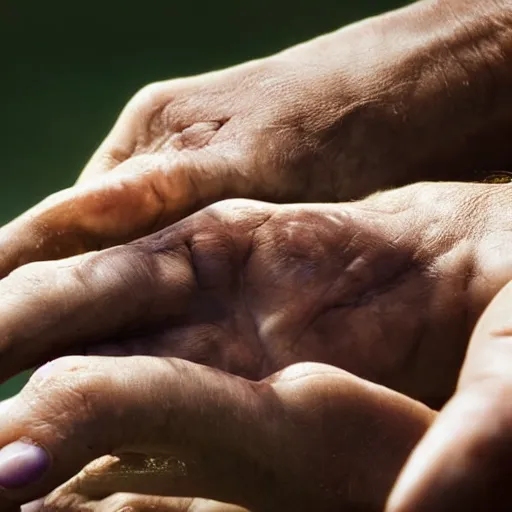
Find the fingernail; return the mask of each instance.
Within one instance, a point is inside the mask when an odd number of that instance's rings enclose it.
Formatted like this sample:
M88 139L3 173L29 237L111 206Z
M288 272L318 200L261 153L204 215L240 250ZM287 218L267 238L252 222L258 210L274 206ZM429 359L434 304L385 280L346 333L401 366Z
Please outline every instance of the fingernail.
M47 452L42 448L25 440L19 440L8 445L0 450L0 486L7 489L12 489L22 487L30 484L38 480L48 469L50 465L50 458Z

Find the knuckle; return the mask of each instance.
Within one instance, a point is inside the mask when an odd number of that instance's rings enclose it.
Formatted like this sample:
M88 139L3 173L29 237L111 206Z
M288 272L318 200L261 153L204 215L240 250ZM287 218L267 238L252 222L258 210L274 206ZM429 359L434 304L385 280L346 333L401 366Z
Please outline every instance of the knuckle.
M91 313L99 320L107 318L115 312L120 311L119 300L125 297L124 306L133 312L133 319L138 319L142 310L150 307L154 302L153 294L155 290L155 274L149 247L144 240L142 243L134 243L109 249L88 255L71 268L69 277L73 282L78 284L78 288L84 290L92 290L99 297L91 306ZM125 318L124 325L130 322L125 308L122 313Z
M98 372L93 370L89 359L82 356L67 356L51 362L37 370L32 376L27 385L22 391L21 396L26 403L30 404L32 410L39 416L41 423L58 424L58 428L64 428L69 419L74 425L91 422L100 414L99 407L100 402L97 398L105 387L105 377Z
M126 283L133 283L139 285L148 277L149 270L147 263L147 255L144 250L144 244L137 244L133 243L128 245L115 247L98 252L89 253L86 257L82 257L71 269L71 274L77 281L86 285L91 282L91 279L111 283L116 279L120 278Z
M156 82L152 83L144 87L136 93L128 105L128 109L134 116L133 120L139 127L139 138L138 142L139 150L143 148L147 151L154 153L154 144L158 139L162 142L168 137L173 128L178 128L183 124L182 113L186 100L179 100L177 81Z
M323 363L311 362L300 362L292 364L283 370L283 374L294 375L305 375L315 373L321 373L337 371L334 367Z
M112 455L106 455L94 460L85 466L80 473L77 474L69 483L70 488L83 490L83 485L91 482L93 483L111 473L116 471L119 466L119 458Z
M230 234L232 238L237 240L250 239L256 231L263 225L267 225L270 218L274 216L277 210L275 205L254 200L244 199L226 199L215 203L203 209L201 213L204 223L206 229L215 227L220 230L224 230Z
M263 203L245 200L229 199L220 202L206 208L202 212L190 234L185 241L194 275L200 288L208 288L230 286L237 282L240 269L244 266L252 247L253 236L256 228L268 218L268 212Z
M255 200L239 198L230 198L228 199L221 200L205 208L204 211L221 217L235 214L246 214L249 212L256 211L267 206L265 203Z
M144 86L140 90L135 93L130 102L135 108L145 107L154 104L158 99L161 95L163 90L165 87L164 82L154 82Z
M112 504L116 503L116 505L121 507L133 505L140 501L140 497L134 494L128 493L119 493L112 496Z
M274 374L267 378L265 382L272 384L284 382L321 379L323 375L334 375L344 377L349 375L347 372L324 363L308 362L299 362L293 364Z
M423 181L412 183L405 186L401 189L403 191L406 193L408 192L414 197L421 197L426 195L430 196L431 194L437 192L438 188L437 184L433 182ZM397 189L397 194L400 194L400 189Z

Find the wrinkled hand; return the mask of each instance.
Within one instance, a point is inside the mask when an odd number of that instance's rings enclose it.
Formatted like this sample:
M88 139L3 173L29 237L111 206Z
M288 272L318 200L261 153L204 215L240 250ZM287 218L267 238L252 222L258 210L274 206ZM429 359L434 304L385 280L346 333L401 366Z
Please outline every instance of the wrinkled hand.
M511 322L512 285L508 284L493 301L479 322L472 338L455 395L441 412L437 420L422 441L407 464L388 505L389 512L404 512L412 510L420 512L463 510L469 512L491 510L498 512L511 510L512 504L509 475L512 468L512 420L510 400L512 395L511 372L512 363Z
M489 300L510 276L510 187L497 185L421 184L379 194L351 204L281 206L240 200L220 202L164 230L129 245L56 262L34 263L14 272L0 283L2 298L1 372L4 377L64 351L117 355L142 354L177 356L257 379L297 361L312 359L331 363L425 400L441 402L451 393L467 344L467 334ZM129 406L124 412L114 376L124 381L124 368L138 385L124 392L142 408L145 399L133 391L156 393L138 377L142 367L147 379L161 375L148 359L133 358L111 359L67 359L63 364L79 364L78 390L68 378L76 372L64 372L54 385L34 386L45 370L39 370L24 394L29 409L10 407L2 445L24 436L34 438L55 453L76 453L64 472L57 464L53 476L26 490L7 493L10 499L20 503L48 492L98 456L133 448L133 443L109 445L108 436L98 449L88 450L94 443L82 443L82 455L71 448L86 432L104 434L105 425L127 425L122 417L141 418L150 413ZM355 389L343 382L328 382L328 391L342 394L340 399L313 399L340 413L353 397L354 409L338 416L338 421L356 418L365 411L359 389L377 389L403 403L408 414L390 414L398 423L374 430L364 438L397 432L404 445L383 453L386 479L375 493L340 490L359 471L352 461L342 468L335 463L346 460L344 449L320 442L345 440L354 450L353 459L370 467L354 438L338 436L345 424L338 424L332 437L323 432L314 437L311 423L304 429L315 448L294 437L288 446L305 446L303 454L315 453L318 463L302 457L314 474L325 465L324 455L344 451L322 474L332 477L330 485L313 480L312 488L318 490L306 499L295 490L281 494L284 501L298 499L309 510L339 510L339 504L369 498L379 510L407 453L429 421L430 414L409 399L340 373L343 378L358 385ZM83 474L47 498L54 508L89 503L93 510L115 510L120 503L152 505L157 498L113 495L120 491L157 495L189 495L233 502L257 510L270 508L252 499L269 486L255 475L245 479L258 487L241 497L229 491L206 492L200 486L183 490L169 485L164 493L157 475L145 489L127 479L138 459L121 463L112 458L96 463ZM188 408L221 416L220 397L213 396L214 407L191 401ZM201 366L201 372L190 379L205 385L196 394L204 399L214 386ZM412 439L398 426L417 419L416 410L422 419ZM293 478L308 495L312 478L307 472ZM59 393L63 390L87 403L84 413ZM114 401L95 412L90 395ZM38 400L52 412L46 423L37 416ZM215 423L222 432L245 432L243 426ZM296 413L311 417L312 404L300 402ZM158 503L172 511L183 505L169 498ZM387 398L378 398L378 414L387 417ZM156 400L169 388L158 378ZM202 417L190 419L190 425L213 425ZM240 380L222 381L224 393ZM285 481L271 478L277 489L286 489ZM265 446L258 436L247 443L254 446ZM278 453L277 460L290 461L292 455ZM243 474L238 464L225 474ZM151 446L138 445L139 452L151 453ZM158 405L150 401L147 409L154 415ZM78 414L60 414L60 405ZM282 475L289 475L289 468L273 468ZM52 435L36 437L47 426ZM55 434L53 425L69 434ZM182 396L195 396L187 387ZM187 376L180 366L180 382ZM251 402L239 396L235 403ZM89 380L100 383L87 388ZM196 453L186 456L197 461Z
M433 2L425 1L387 15L374 18L267 58L215 73L158 83L144 88L128 104L109 136L89 162L77 186L56 194L0 230L0 277L28 261L60 258L129 241L162 228L208 204L228 197L244 197L279 202L332 201L361 197L375 190L424 179L477 179L474 169L494 169L512 163L512 156L508 138L510 77L509 54L512 46L508 40L509 10L497 2Z
M243 200L229 200L215 204L162 231L130 244L55 262L34 263L17 270L0 282L1 305L0 374L2 379L62 354L149 355L185 358L257 381L295 362L314 361L331 364L434 405L442 404L452 393L473 325L497 291L511 278L511 188L504 185L448 184L419 184L375 195L357 203L322 205L275 205Z
M5 449L12 459L6 466L0 451L0 508L5 512L16 511L18 504L43 495L72 478L46 498L44 511L86 512L119 512L129 505L140 512L158 504L158 510L187 512L182 500L117 495L124 491L156 496L197 496L239 504L255 512L293 510L299 511L380 510L404 459L432 420L433 413L419 403L330 366L306 363L293 366L261 382L253 382L181 360L137 356L130 358L71 357L60 359L38 370L21 394L3 406L0 418L0 446L18 443ZM14 448L24 447L15 459ZM30 448L27 441L45 449Z

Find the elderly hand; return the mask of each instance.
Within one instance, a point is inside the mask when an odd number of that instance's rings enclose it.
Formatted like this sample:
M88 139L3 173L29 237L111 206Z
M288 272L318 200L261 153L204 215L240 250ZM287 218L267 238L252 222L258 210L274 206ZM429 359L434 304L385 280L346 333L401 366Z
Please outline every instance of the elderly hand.
M0 376L5 379L23 369L65 354L152 355L183 358L257 380L296 362L315 361L331 364L434 405L443 404L453 391L469 337L476 320L498 290L512 277L511 188L505 185L422 183L372 196L360 202L325 205L275 205L244 200L227 200L206 208L172 226L133 243L61 261L32 263L19 269L0 282L1 305Z
M510 278L510 197L512 189L505 185L424 183L386 192L349 204L280 206L241 200L219 202L164 230L126 246L55 262L34 263L17 270L1 282L2 306L1 374L5 376L66 351L116 355L139 354L178 356L258 380L294 362L311 359L327 362L434 404L442 402L452 393L473 323L498 289ZM177 511L182 504L171 499L113 495L119 492L177 496L196 496L236 503L254 510L269 510L271 506L257 499L273 495L272 484L284 501L276 501L277 510L335 510L364 501L379 510L407 453L431 420L432 413L407 398L332 368L317 394L308 385L289 396L261 392L273 405L298 400L294 415L260 411L247 389L264 390L290 375L290 370L259 385L187 362L139 357L126 358L67 358L37 372L28 387L6 410L2 446L25 436L46 447L53 456L53 470L39 484L4 493L7 500L20 503L44 494L102 455L130 451L152 455L156 447L139 439L124 440L124 430L150 435L157 425L169 426L159 414L169 413L184 447L193 450L187 427L196 424L214 436L214 426L241 445L266 446L260 436L269 435L276 441L261 453L272 453L271 470L249 453L250 462L226 461L228 468L218 467L220 457L184 450L181 445L165 450L189 464L207 462L204 471L226 476L226 485L247 466L264 473L236 479L236 489L223 491L224 480L216 480L219 490L169 485L161 466L146 479L139 479L141 456L102 459L48 498L49 507L91 506L90 510L119 510L118 504L158 504ZM368 453L384 448L382 485L357 439L377 439ZM366 434L356 419L367 412L395 419ZM273 417L282 417L287 446L269 426ZM266 425L255 437L232 438L234 432L253 434L248 425ZM199 450L227 442L206 436ZM340 436L349 418L357 434ZM298 445L304 447L300 464L291 456ZM370 468L373 481L365 488L362 473ZM391 404L401 404L407 412L388 412ZM286 474L300 484L288 492ZM212 479L200 472L197 481L212 484ZM324 431L332 415L337 429ZM353 459L346 458L347 445L353 448ZM321 482L313 478L322 466ZM295 437L296 424L306 425ZM386 444L396 434L397 444ZM98 435L97 445L87 440ZM304 473L289 473L294 466ZM365 417L361 424L375 425ZM277 468L274 458L286 465ZM239 449L227 446L227 454ZM168 396L177 396L177 406Z
M508 284L493 301L479 322L472 338L455 395L440 413L439 417L420 444L406 466L386 509L390 512L405 512L413 510L419 512L463 510L467 512L491 510L495 512L508 511L512 509L512 498L510 492L510 473L512 469L512 410L510 400L512 396L512 347L511 343L512 321L511 309L512 299L512 284Z
M182 360L138 356L129 358L75 357L62 358L38 370L21 394L2 407L0 430L0 509L5 512L17 511L19 504L47 493L71 478L45 500L44 511L82 512L86 511L119 512L130 506L135 510L186 511L185 500L167 499L161 497L196 496L238 504L254 511L289 511L380 510L405 458L433 418L433 413L423 405L391 390L362 380L331 366L305 363L290 367L260 382L253 382ZM161 498L117 495L126 491L157 496Z
M28 261L60 258L129 241L160 229L210 203L229 197L243 197L280 202L300 202L353 199L382 188L425 179L477 179L476 169L495 169L512 164L512 151L508 136L511 113L509 93L512 80L510 64L512 13L508 2L466 1L434 2L430 0L357 24L267 58L206 75L158 83L146 87L131 100L108 137L90 161L76 187L59 192L0 230L0 277Z

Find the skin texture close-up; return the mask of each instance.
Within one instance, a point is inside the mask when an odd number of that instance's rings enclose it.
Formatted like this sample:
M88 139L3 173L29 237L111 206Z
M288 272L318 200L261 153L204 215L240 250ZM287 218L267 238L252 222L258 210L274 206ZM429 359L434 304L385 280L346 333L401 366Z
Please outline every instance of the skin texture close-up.
M45 447L53 456L51 467L39 468L39 480L22 488L3 492L2 510L17 510L10 503L23 502L49 491L75 474L87 463L106 454L115 455L96 462L46 499L46 510L120 510L109 506L108 496L127 491L154 495L197 496L240 504L252 510L332 510L342 505L352 510L381 509L393 481L410 450L432 420L433 414L423 405L383 387L374 385L333 367L310 363L293 366L263 381L256 383L185 361L138 356L130 358L67 357L56 361L49 370L41 369L34 375L26 388L7 405L8 418L2 417L0 442L4 445L22 436ZM154 461L149 465L142 461L141 454L149 454Z
M56 356L69 353L114 355L137 354L180 357L257 380L298 361L315 361L333 364L359 376L386 385L435 406L443 403L452 393L471 330L493 295L510 279L510 211L502 207L510 201L511 189L506 185L427 183L374 195L365 200L348 204L280 206L237 199L217 203L162 231L130 244L65 260L29 264L1 281L3 332L1 373L4 378ZM37 335L37 344L29 342Z
M452 393L472 326L493 295L510 279L507 260L490 256L509 254L509 219L504 218L502 205L510 200L510 189L506 185L426 183L370 196L367 200L348 204L279 206L242 200L220 202L154 235L128 245L66 260L30 264L16 271L0 283L4 304L4 375L67 352L115 356L142 354L178 357L208 365L257 381L298 361L327 361L350 372L348 379L374 386L353 376L364 377L434 405L441 405ZM72 393L86 402L85 418L58 393L74 386L65 379L56 383L54 398L51 385L45 385L42 403L52 418L61 417L59 406L76 411L61 428L71 421L74 434L67 442L94 435L95 428L101 428L103 442L80 457L75 448L64 474L57 464L47 482L59 483L89 460L116 451L106 439L103 425L124 423L123 417L140 417L143 411L102 404L116 399L116 387L106 383ZM197 496L234 502L255 510L271 510L270 504L254 502L254 497L223 494L220 484L214 491L194 487ZM407 451L388 459L390 480L370 498L381 507ZM118 371L104 371L120 378L134 363L133 376L138 370L151 377L153 362L128 357ZM323 491L311 498L318 510L335 507L325 482L317 484ZM22 427L6 430L10 437L28 437L47 447L49 442ZM326 383L329 390L343 392L338 403L348 406L355 397L335 381ZM284 505L274 498L275 507L290 507L294 499L307 503L301 493L287 497L284 484L279 486ZM217 389L204 368L201 379L189 378L180 370L180 382L199 381L209 389ZM96 412L90 402L100 388L110 389L99 406L110 414ZM323 429L315 443L341 442L339 426L329 436ZM22 394L37 411L37 389L30 385ZM61 427L59 421L36 419L43 431ZM337 465L325 472L341 485L345 481ZM101 381L102 359L86 364L81 359ZM200 411L222 417L219 409L201 401ZM107 488L111 491L148 492L132 483L130 488ZM347 498L356 511L360 496L343 498L333 489L340 503ZM155 409L140 396L131 407ZM420 436L432 415L427 409L418 429ZM335 406L336 421L357 416L355 411L343 416ZM270 422L261 418L250 422L262 425L268 436ZM182 394L190 399L184 408L194 408L193 391ZM232 384L226 383L227 399L237 395ZM332 448L319 451L320 465ZM238 403L244 408L253 402L241 396ZM25 491L13 497L22 500L33 497ZM182 446L166 448L181 456ZM415 403L402 394L395 396L406 403ZM397 426L417 416L406 414ZM205 420L191 420L186 425L205 424ZM162 494L163 487L151 488L153 494ZM50 288L41 302L41 287ZM304 446L302 438L289 446ZM195 462L199 454L184 454ZM324 402L314 393L318 408ZM292 454L282 458L293 465ZM67 450L56 445L51 452ZM38 344L28 342L37 334ZM299 410L309 418L310 409ZM407 437L400 438L410 450ZM142 443L135 448L151 450ZM156 396L157 403L169 400ZM309 458L308 470L315 466Z
M23 512L242 511L421 511L507 509L506 479L510 450L508 408L499 406L509 397L508 357L512 198L507 171L512 168L509 130L511 107L512 2L504 0L427 0L357 23L275 54L218 71L150 83L131 99L72 187L56 192L0 228L0 381L38 367L23 391L0 405L0 510L15 512L32 500L47 498L23 507Z
M448 179L481 180L488 171L504 169L512 163L512 154L504 126L510 121L512 106L508 93L512 80L508 59L512 49L512 37L506 28L512 16L508 2L466 1L439 2L428 0L348 27L277 54L225 70L194 77L154 83L142 89L127 105L115 126L89 162L75 187L56 193L0 230L0 275L5 275L21 264L40 259L54 259L125 242L160 229L210 203L230 197L243 197L276 202L337 201L359 198L376 190L422 180Z
M505 511L510 510L511 504L508 476L510 472L512 459L510 434L512 423L510 404L512 386L510 374L512 348L510 307L512 296L512 287L509 283L495 298L480 320L473 334L454 397L441 412L433 426L416 449L406 465L390 498L386 510L390 512L405 512L413 510L418 512L463 510L480 511L488 510Z

